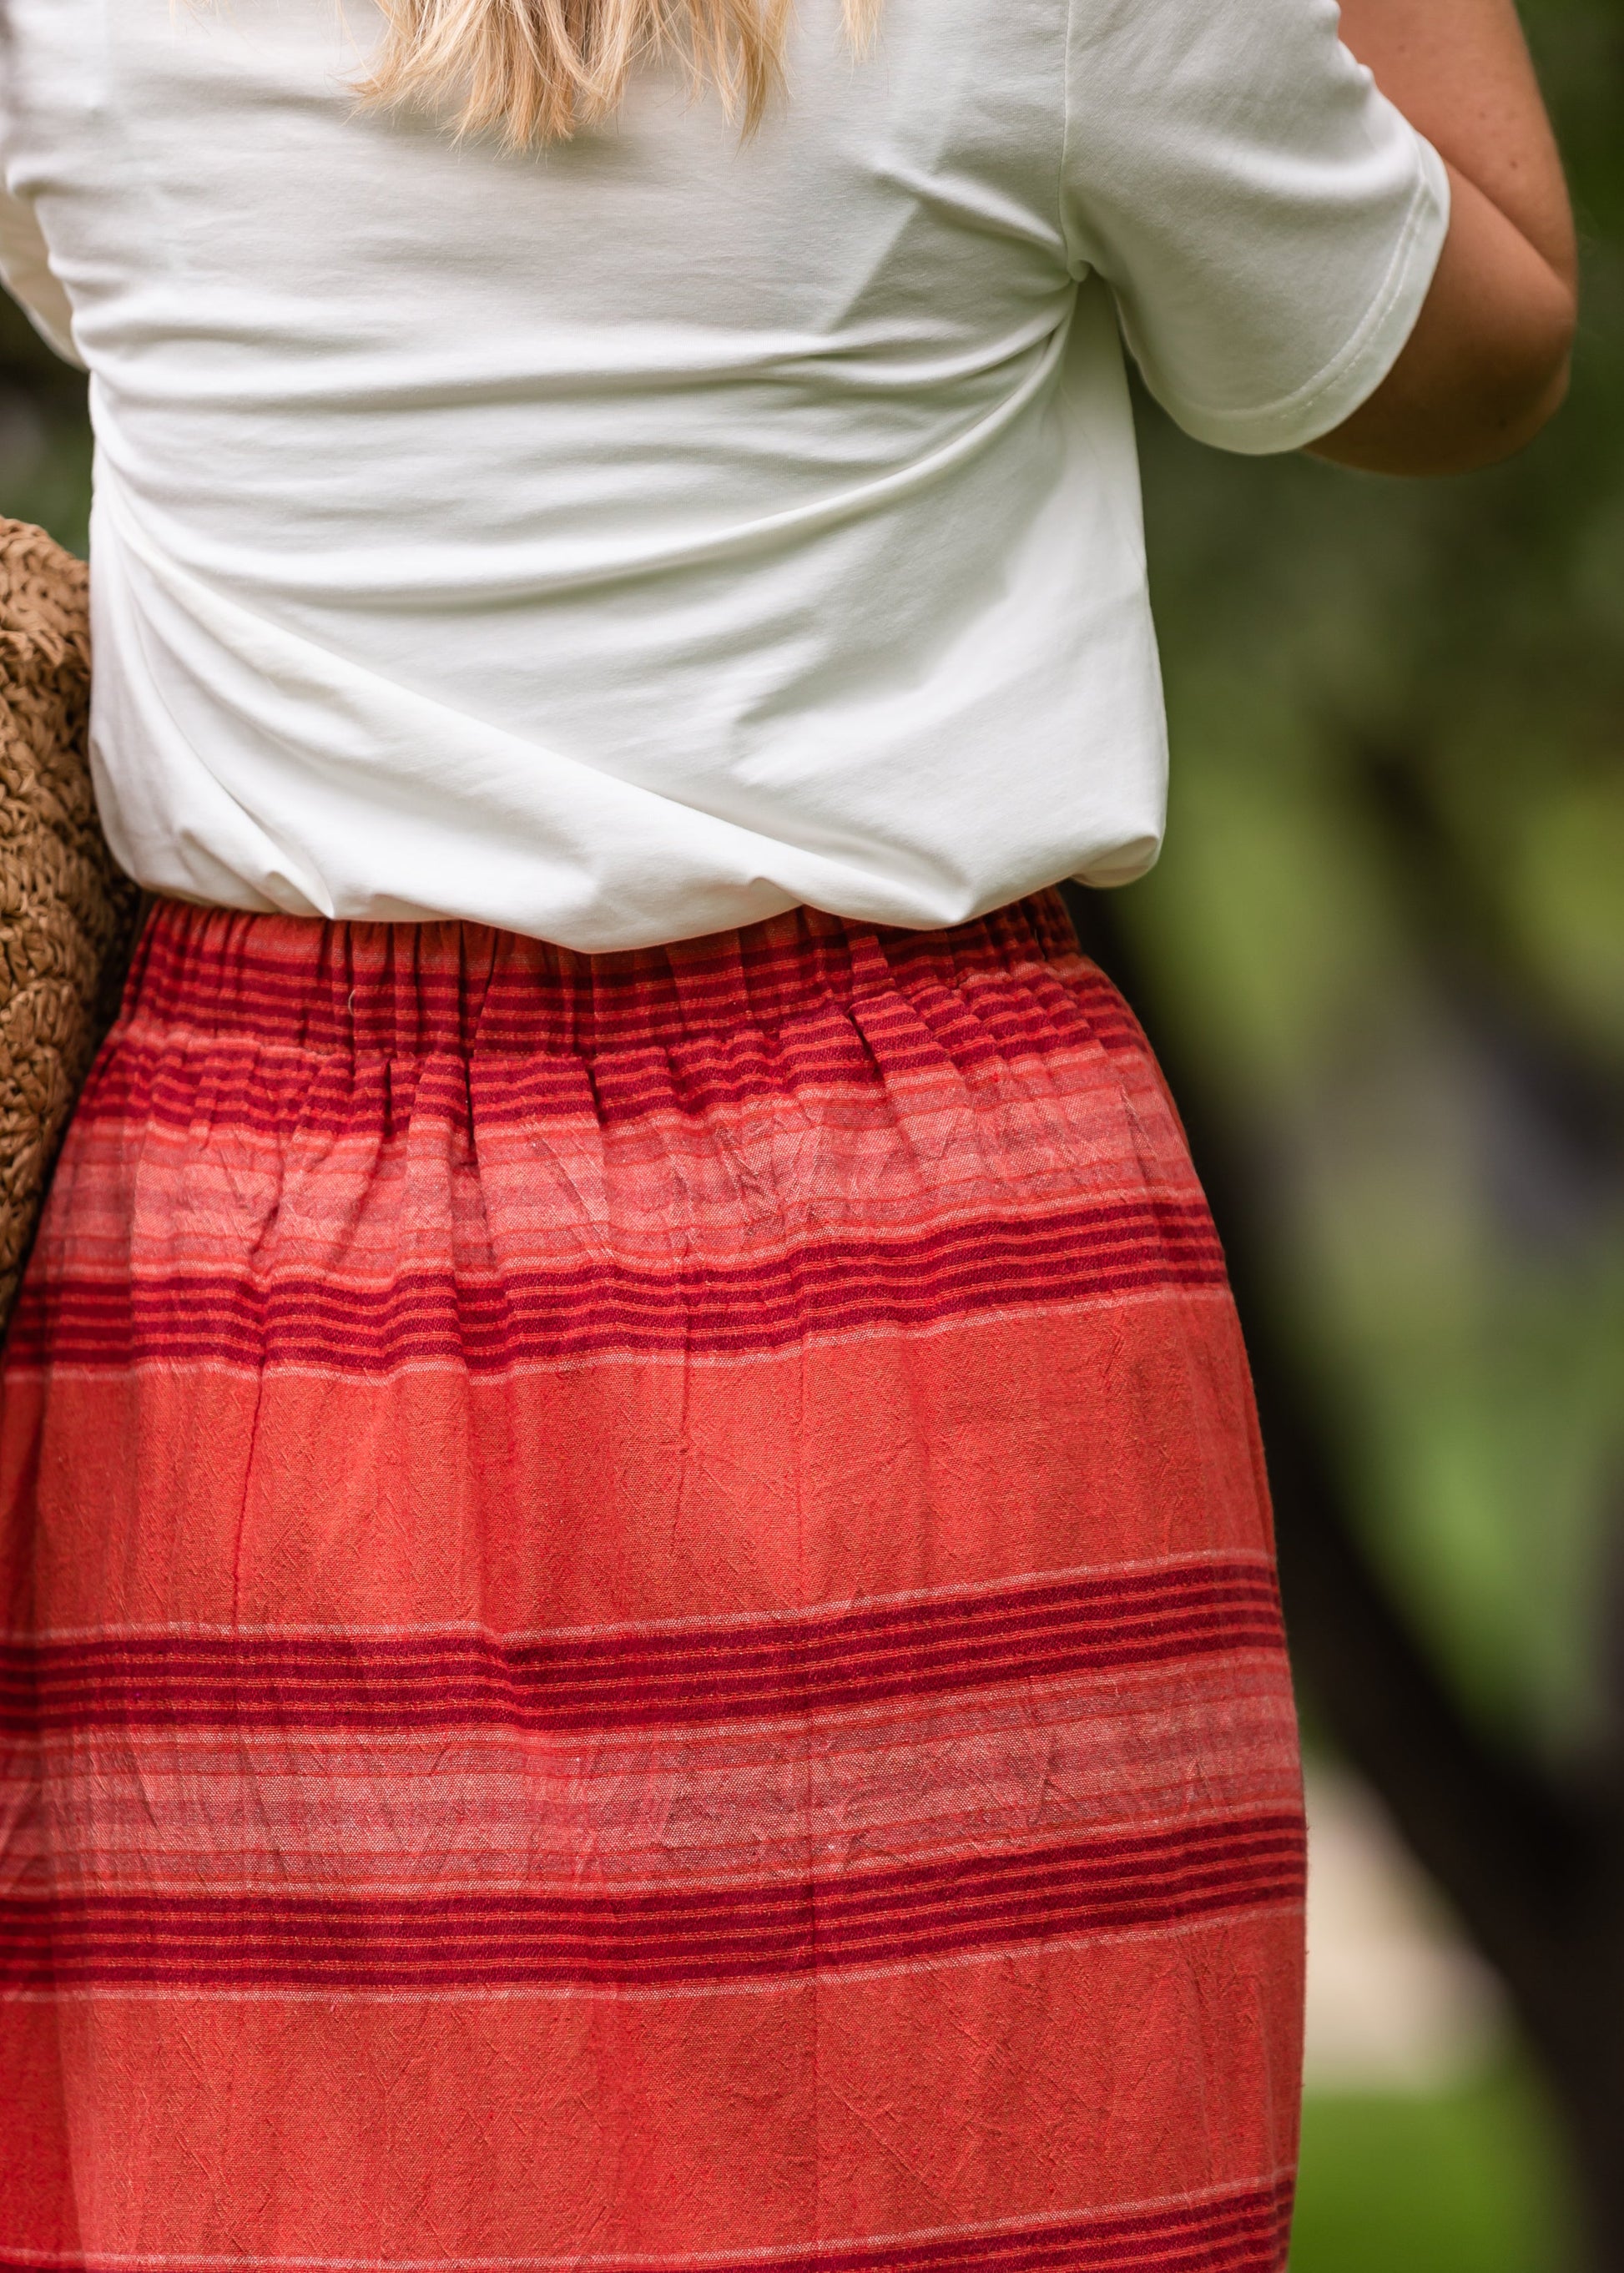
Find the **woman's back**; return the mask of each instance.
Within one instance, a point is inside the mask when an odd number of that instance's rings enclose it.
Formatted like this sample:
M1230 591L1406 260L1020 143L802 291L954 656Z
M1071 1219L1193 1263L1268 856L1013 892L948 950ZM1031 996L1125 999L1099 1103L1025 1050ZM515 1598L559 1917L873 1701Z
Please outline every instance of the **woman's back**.
M619 117L531 155L355 103L377 17L274 0L177 12L167 0L4 0L4 144L11 279L62 330L64 289L94 387L99 447L95 565L99 784L117 851L152 886L239 906L358 917L458 913L589 949L635 945L756 919L802 901L879 922L953 922L1066 872L1118 881L1154 857L1164 767L1129 415L1108 274L1157 390L1192 429L1237 448L1289 447L1335 423L1392 357L1426 288L1445 217L1436 161L1335 46L1333 11L1285 5L1035 0L890 0L873 52L852 54L832 0L812 0L788 51L788 93L748 140L674 70L642 71Z

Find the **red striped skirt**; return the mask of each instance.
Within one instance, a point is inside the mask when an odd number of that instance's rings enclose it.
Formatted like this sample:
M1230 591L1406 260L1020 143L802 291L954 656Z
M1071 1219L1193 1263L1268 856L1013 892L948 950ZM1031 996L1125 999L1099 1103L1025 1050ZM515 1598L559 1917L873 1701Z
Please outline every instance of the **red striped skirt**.
M0 2266L9 2269L781 2269L781 2273L1258 2273L1282 2264L1296 2127L1303 1852L1294 1728L1247 1373L1219 1251L1176 1121L1139 1031L1047 897L943 934L883 933L808 912L674 948L588 958L475 927L327 925L161 906L71 1134L6 1351L1 1415Z

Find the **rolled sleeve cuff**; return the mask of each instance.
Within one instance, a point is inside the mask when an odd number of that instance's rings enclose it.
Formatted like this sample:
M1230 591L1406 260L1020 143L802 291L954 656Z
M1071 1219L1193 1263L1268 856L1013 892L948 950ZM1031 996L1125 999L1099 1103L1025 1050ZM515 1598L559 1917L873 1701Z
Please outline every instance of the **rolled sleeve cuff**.
M1153 390L1184 431L1202 441L1236 454L1262 455L1296 451L1335 429L1375 392L1394 364L1414 328L1437 267L1449 225L1450 193L1447 169L1430 143L1416 133L1417 180L1395 248L1379 290L1353 333L1332 359L1292 394L1259 408L1213 408L1196 403L1153 381Z

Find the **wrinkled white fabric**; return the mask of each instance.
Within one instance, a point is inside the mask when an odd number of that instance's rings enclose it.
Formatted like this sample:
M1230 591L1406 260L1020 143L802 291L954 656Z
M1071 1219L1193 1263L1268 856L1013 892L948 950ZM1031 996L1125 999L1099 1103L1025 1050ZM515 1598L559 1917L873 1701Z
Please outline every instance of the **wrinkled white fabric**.
M97 445L93 565L97 790L117 856L152 889L237 907L350 918L469 917L588 950L652 944L758 919L800 903L883 924L949 925L1067 874L1119 882L1151 864L1164 825L1164 739L1117 317L1154 391L1192 433L1245 452L1291 449L1336 424L1380 381L1415 320L1447 225L1442 166L1339 46L1330 0L888 0L874 53L852 58L832 0L802 0L784 101L749 143L673 78L650 70L615 123L530 157L448 139L431 121L357 113L350 92L379 23L369 1L0 0L0 266L41 328L89 366Z

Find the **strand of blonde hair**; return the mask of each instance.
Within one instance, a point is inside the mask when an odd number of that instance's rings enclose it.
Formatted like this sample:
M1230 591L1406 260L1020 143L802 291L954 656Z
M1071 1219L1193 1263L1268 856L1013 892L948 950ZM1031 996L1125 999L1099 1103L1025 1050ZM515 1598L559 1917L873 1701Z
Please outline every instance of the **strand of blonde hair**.
M493 132L512 148L568 138L579 126L603 120L618 108L635 65L651 56L676 54L686 64L695 88L710 86L745 133L753 132L780 86L792 0L380 0L387 26L375 65L357 92L369 104L426 106L444 116L457 133ZM860 54L870 41L880 0L842 0L846 34Z

